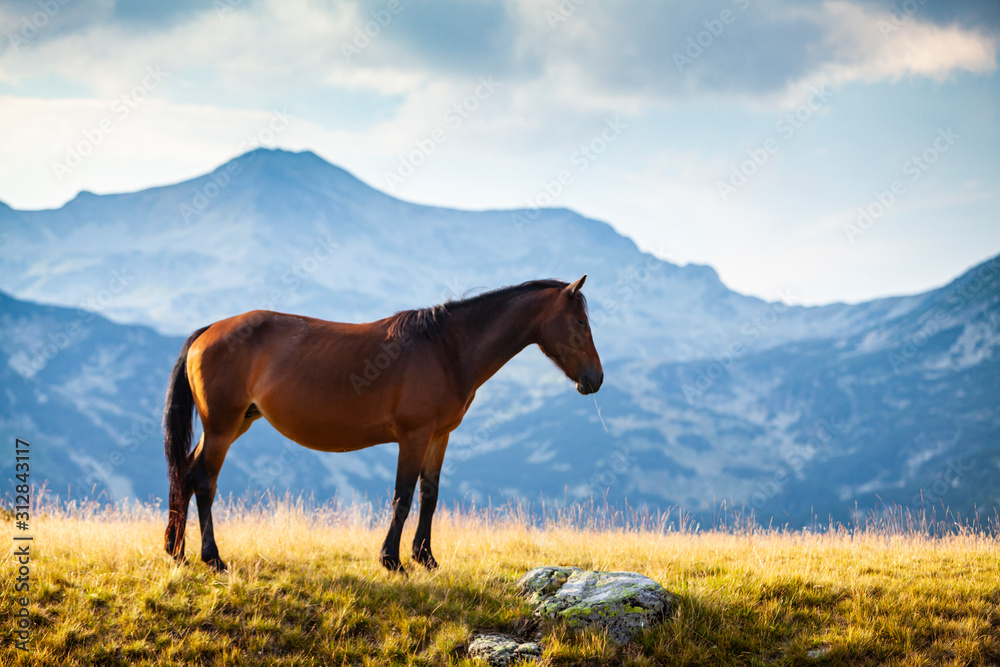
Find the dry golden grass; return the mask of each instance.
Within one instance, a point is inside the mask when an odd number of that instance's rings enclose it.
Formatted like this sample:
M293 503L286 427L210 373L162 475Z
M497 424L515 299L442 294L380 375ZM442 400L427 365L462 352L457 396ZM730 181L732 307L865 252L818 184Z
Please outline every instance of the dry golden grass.
M530 609L514 592L512 583L529 568L546 563L639 572L657 580L679 597L673 616L621 648L597 632L573 633L554 625L542 625L545 664L692 664L957 665L1000 664L1000 551L996 538L971 530L933 538L881 529L813 533L741 530L736 532L579 527L578 515L537 528L516 511L498 514L438 511L433 548L442 568L432 573L412 567L410 577L387 574L376 562L385 526L359 510L314 509L287 500L253 508L232 506L217 513L217 537L231 571L219 576L200 563L178 567L162 552L163 516L152 507L123 511L54 507L34 522L31 603L33 634L28 652L14 649L12 613L15 608L13 547L4 562L0 665L136 664L289 665L471 664L464 648L475 631L534 632ZM193 520L188 531L188 555L199 552Z

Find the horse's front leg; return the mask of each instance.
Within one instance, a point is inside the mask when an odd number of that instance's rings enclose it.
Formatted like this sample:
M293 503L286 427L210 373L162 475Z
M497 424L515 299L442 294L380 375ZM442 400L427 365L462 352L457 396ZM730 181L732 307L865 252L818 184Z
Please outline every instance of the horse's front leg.
M419 520L413 543L413 556L414 560L429 569L435 569L438 565L431 551L431 531L433 515L435 511L438 497L440 475L449 435L445 435L432 441L427 451L420 475L420 509Z
M390 526L380 552L379 560L382 565L391 571L404 571L399 556L399 547L402 530L410 509L415 486L423 464L430 440L429 433L416 432L400 437L395 489L392 505L392 517Z

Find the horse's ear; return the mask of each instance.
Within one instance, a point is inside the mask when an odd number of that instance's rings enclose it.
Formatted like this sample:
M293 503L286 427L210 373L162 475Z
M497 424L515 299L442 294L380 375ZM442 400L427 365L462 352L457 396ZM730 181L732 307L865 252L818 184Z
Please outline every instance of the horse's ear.
M584 284L588 274L584 274L581 278L566 287L565 290L568 296L572 297L577 295Z

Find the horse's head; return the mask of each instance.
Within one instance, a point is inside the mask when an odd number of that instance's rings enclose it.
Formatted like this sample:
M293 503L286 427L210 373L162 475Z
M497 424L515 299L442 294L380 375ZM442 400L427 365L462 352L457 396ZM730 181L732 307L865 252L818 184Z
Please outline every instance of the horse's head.
M584 395L597 392L603 383L603 369L592 338L585 300L580 290L586 280L585 276L562 289L545 312L539 328L538 345L576 385L577 390Z

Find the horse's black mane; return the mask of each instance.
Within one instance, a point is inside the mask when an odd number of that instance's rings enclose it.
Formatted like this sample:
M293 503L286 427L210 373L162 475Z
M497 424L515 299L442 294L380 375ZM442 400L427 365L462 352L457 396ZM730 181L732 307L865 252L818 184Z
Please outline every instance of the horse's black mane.
M487 309L499 300L505 300L543 289L554 288L564 289L569 283L552 279L529 281L516 285L499 288L457 301L452 300L430 307L398 312L390 318L388 337L395 339L403 339L414 336L432 339L440 338L451 314L459 310L474 308Z

